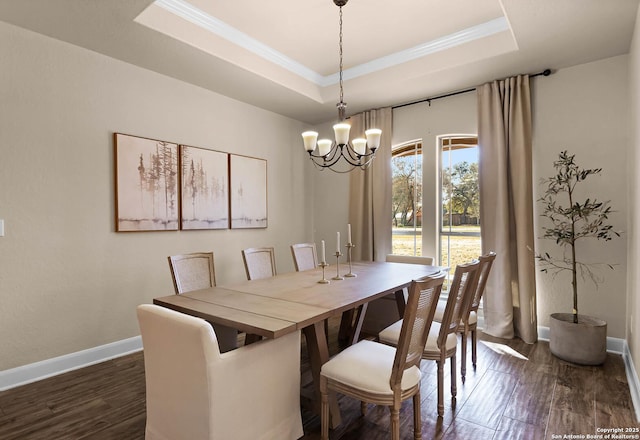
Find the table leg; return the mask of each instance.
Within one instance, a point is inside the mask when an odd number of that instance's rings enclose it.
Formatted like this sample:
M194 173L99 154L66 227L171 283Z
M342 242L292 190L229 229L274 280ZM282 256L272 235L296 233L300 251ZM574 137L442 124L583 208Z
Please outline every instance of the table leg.
M344 342L348 340L350 336L351 332L354 310L352 309L343 312L339 329L338 338L339 342Z
M404 293L404 289L402 289L395 292L396 302L400 319L401 319L405 316L404 315L406 304Z
M356 309L356 316L355 321L352 325L349 336L349 345L352 345L358 342L361 330L365 316L368 305L367 302Z
M320 321L303 329L307 344L307 347L313 380L313 385L315 393L315 398L314 407L320 410L320 392L319 388L320 378L320 373L322 365L329 360L329 354L326 337L324 331L324 322ZM335 392L329 392L329 408L331 416L331 427L335 428L341 424L341 416Z

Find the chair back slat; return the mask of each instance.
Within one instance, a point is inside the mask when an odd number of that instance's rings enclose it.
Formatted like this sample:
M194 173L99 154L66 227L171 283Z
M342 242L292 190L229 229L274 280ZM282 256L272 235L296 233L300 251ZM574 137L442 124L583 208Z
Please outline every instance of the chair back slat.
M317 267L317 256L315 243L300 243L291 245L291 250L296 271L303 271L313 269Z
M214 256L212 252L200 252L196 253L169 256L168 260L174 285L175 293L179 294L196 290L212 287L216 285L214 265Z
M263 247L261 248L249 248L242 250L242 255L248 280L256 280L271 277L276 275L276 269L274 247Z
M409 292L392 372L390 380L391 389L398 389L401 385L403 372L413 366L419 367L423 352L431 326L439 297L446 274L440 271L439 273L421 278L412 282L409 288Z

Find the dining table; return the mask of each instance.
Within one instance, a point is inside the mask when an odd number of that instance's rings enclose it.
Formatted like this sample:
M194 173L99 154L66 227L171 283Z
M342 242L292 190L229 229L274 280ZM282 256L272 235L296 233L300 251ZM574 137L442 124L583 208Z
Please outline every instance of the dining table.
M302 331L306 340L314 392L313 407L318 412L320 407L319 379L322 365L329 360L329 352L324 325L324 320L334 316L348 317L347 332L349 343L357 342L368 302L391 294L395 294L399 317L404 315L404 289L410 285L412 280L437 273L442 269L438 266L384 262L353 262L347 277L345 265L321 267L305 271L284 273L262 279L230 283L186 293L155 298L152 303L187 314L199 317L213 323L235 328L250 335L266 338L276 338L294 331ZM341 419L336 396L331 394L329 401L332 428L340 425Z

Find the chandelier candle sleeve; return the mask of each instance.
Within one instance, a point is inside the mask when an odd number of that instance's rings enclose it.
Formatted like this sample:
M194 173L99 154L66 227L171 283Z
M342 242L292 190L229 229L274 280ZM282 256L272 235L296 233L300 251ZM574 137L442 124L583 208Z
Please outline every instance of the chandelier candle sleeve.
M367 143L369 147L372 151L374 151L379 147L380 143L381 133L382 133L380 129L377 129L373 128L375 129L370 129L365 131L365 134L367 139Z
M338 123L333 126L335 137L336 143L339 145L346 145L349 141L350 125L346 123Z
M311 152L315 150L317 141L318 133L314 131L307 131L302 133L303 140L304 142L304 146L306 151Z
M330 152L332 144L332 141L328 139L322 139L317 142L318 146L318 152L320 156L326 156Z
M361 138L357 138L352 141L353 148L356 153L361 156L365 154L367 141L365 139Z

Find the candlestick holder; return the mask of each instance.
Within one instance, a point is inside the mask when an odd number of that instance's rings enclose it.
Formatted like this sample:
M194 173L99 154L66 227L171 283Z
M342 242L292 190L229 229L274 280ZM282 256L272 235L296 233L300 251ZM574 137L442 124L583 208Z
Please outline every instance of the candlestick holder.
M352 270L352 258L351 256L352 252L351 252L355 245L351 243L349 243L344 246L347 248L347 259L349 266L349 272L343 276L348 277L357 277L357 274L353 273Z
M329 265L324 261L322 261L319 265L322 269L322 279L318 281L318 283L323 284L328 284L331 282L325 278L325 268Z
M339 273L339 259L341 255L343 254L338 251L337 250L335 254L336 258L336 276L331 279L336 280L344 280L344 279Z

